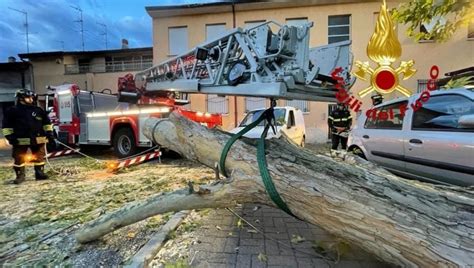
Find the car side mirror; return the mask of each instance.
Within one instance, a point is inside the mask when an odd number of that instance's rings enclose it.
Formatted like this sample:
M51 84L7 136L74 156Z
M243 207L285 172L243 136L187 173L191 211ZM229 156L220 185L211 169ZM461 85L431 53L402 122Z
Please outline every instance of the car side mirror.
M472 128L474 128L474 114L470 114L466 115L463 115L459 118L458 123L461 127Z

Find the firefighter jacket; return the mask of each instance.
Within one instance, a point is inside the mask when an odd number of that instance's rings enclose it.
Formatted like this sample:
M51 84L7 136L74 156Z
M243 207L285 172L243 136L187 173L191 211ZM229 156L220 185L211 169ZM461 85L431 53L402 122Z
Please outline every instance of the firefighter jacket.
M2 130L3 134L12 145L32 145L43 144L48 142L47 136L52 135L53 128L46 112L42 109L36 106L30 105L25 105L20 103L8 109L4 116Z
M331 128L333 132L336 131L335 127L343 127L347 129L351 128L352 122L352 117L349 111L346 109L341 110L335 109L330 114L328 118L328 124L330 128Z

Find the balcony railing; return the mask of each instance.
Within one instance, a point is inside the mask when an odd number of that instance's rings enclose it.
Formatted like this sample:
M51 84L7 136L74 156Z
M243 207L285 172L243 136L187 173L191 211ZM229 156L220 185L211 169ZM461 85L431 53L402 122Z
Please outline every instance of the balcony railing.
M153 66L152 60L145 60L143 61L119 62L112 62L104 64L65 64L65 74L71 74L92 73L117 72L132 71L140 71Z

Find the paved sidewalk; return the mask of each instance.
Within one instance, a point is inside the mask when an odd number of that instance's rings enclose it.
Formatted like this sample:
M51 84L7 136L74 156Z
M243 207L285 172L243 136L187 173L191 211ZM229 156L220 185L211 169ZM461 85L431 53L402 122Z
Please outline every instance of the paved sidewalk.
M336 264L327 262L317 257L312 245L327 245L332 242L341 244L339 240L316 226L297 220L280 210L264 206L254 211L255 205L246 205L242 208L234 210L252 224L265 233L267 238L261 234L252 232L250 227L243 222L243 228L237 228L238 218L225 209L214 210L203 218L203 225L192 234L195 242L190 245L187 255L192 267L249 267L253 268L262 267L355 267L359 268L380 267L391 267L379 261L367 253L353 246L346 246L340 261ZM291 240L297 235L304 238L303 242L292 244ZM293 245L293 249L286 247L276 241L289 245Z

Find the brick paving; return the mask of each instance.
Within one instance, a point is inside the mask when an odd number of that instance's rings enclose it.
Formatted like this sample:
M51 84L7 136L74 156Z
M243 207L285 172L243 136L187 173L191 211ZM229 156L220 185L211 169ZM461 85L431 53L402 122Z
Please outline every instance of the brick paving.
M335 267L339 268L346 267L368 268L373 267L389 267L391 266L381 262L371 255L352 245L341 257L341 260L336 264L327 262L317 257L312 245L321 241L330 242L337 242L337 239L318 227L298 220L277 209L263 206L254 212L255 205L250 204L234 210L241 216L266 234L267 238L259 233L248 232L252 229L245 224L240 230L237 225L238 218L225 209L214 210L203 219L203 224L197 233L199 243L189 246L189 256L193 256L191 267L225 267L258 268L295 267L299 268L308 267ZM303 237L305 241L293 244L293 248L286 247L276 241L289 245L294 234ZM258 259L259 254L264 254L268 257L266 262Z

